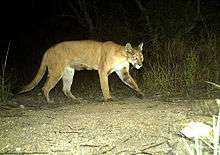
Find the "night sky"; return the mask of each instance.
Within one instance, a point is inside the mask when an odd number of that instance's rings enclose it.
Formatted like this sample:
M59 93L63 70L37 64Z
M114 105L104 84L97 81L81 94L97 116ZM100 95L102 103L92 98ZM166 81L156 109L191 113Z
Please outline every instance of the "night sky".
M84 14L79 8L79 4L77 0L25 0L17 1L9 0L4 2L6 3L1 2L1 36L1 40L15 40L26 35L35 35L41 33L48 33L56 28L60 28L65 25L67 20L69 25L68 28L77 29L81 26L81 29L86 29L86 27L79 23L77 16L70 6L70 2L78 12L80 14ZM120 0L107 1L103 0L92 0L94 1L85 0L88 12L90 16L94 21L97 16L101 16L103 18L107 18L111 16L117 20L121 18L120 16L126 16L127 20L133 20L134 26L137 24L135 20L141 16L141 12L138 7L134 0L130 0L126 1ZM145 1L141 0L144 7L152 9L152 12L159 12L167 9L171 13L180 7L187 2L191 2L196 11L196 6L195 1L183 1L175 2L175 0L171 0L165 1L166 0L156 1L151 0ZM213 22L217 22L219 18L219 14L220 2L217 0L211 0L207 1L201 0L201 7L203 15L209 16L209 20ZM86 34L82 34L80 39L86 39ZM115 21L111 21L113 25ZM122 24L126 21L121 21ZM66 29L67 32L71 30ZM177 11L176 14L180 14ZM143 23L137 23L140 24L145 24ZM78 38L72 37L74 39Z

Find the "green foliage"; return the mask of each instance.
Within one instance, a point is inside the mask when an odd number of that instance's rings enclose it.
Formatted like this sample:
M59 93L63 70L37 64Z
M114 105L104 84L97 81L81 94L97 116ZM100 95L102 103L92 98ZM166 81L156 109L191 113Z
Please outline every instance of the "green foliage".
M216 54L217 52L216 45L216 41L214 36L205 38L206 37L202 37L199 41L198 39L194 44L189 44L188 38L179 37L171 39L158 40L157 46L153 46L149 47L148 57L145 57L146 65L145 63L146 68L143 77L144 84L142 89L152 89L158 91L166 92L171 93L185 93L188 95L192 93L192 88L200 82L207 80L213 81L217 81L219 79L218 68L217 69L218 63Z
M9 101L10 98L11 100L12 95L11 90L9 79L6 79L6 68L8 55L10 48L10 43L12 42L9 42L5 57L4 62L2 65L2 75L0 77L1 81L0 86L0 102L5 102Z
M184 79L186 90L185 88L187 95L189 94L192 87L196 80L196 76L198 68L198 56L196 52L192 49L187 53L186 54L184 62L185 63L184 66Z
M0 102L2 103L3 101L3 103L7 102L12 98L11 87L9 80L5 80L2 76L1 78L0 89Z
M202 26L197 28L196 23L192 23L192 21L180 21L179 22L184 23L182 28L179 28L179 31L176 31L174 35L170 36L169 34L174 33L172 29L167 29L166 23L164 29L160 24L160 31L158 31L158 28L151 26L155 24L148 21L147 27L149 31L148 38L149 43L145 49L148 53L145 53L145 68L143 75L143 84L142 86L145 91L149 90L153 90L174 95L178 94L182 94L190 95L194 93L194 89L202 82L207 80L217 82L220 80L219 75L219 70L218 68L219 64L217 56L217 51L216 36L214 32L211 28L206 25L204 21L200 21ZM191 28L187 27L184 27L184 25L191 25ZM175 25L179 25L176 22Z

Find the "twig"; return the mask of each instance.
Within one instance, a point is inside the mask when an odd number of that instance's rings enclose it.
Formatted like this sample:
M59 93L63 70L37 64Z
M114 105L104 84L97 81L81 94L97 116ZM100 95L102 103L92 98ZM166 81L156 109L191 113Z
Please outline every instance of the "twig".
M69 124L68 127L72 130L74 130Z
M165 143L167 142L165 141L157 144L155 144L151 145L146 148L142 149L142 151L143 151L147 150L151 148L157 147L164 144Z
M115 146L111 147L111 148L106 150L102 152L101 153L101 154L105 154L111 151L117 147ZM99 149L102 149L104 147L108 147L108 145L104 145L106 146L103 146Z
M213 140L214 146L214 153L212 154L217 155L218 153L219 148L218 150L219 146L219 138L220 124L220 111L219 111L217 119L217 124L214 124L214 129L213 127L214 132L214 136Z
M79 145L82 147L101 147L97 145L83 144L85 145Z
M3 96L6 94L4 94L5 92L5 70L6 68L8 55L10 48L11 41L9 41L8 46L5 57L4 62L4 64L2 66L2 71L1 86L1 94L2 98L0 99L4 100Z
M194 153L192 149L185 139L184 138L182 139L189 154L190 155L194 155Z
M57 133L80 133L77 131L60 131Z
M50 116L46 116L47 118L56 119L54 117Z
M142 151L137 153L137 154L141 154L150 155L154 155L152 153L144 152L146 151Z
M11 41L9 41L8 47L6 53L5 59L4 63L2 67L3 72L3 76L4 78L5 68L6 68L8 55L10 48Z
M220 89L220 85L217 84L209 81L205 81L205 82L210 84Z
M142 12L146 11L145 10L145 9L139 0L135 0L136 3L138 7L141 11Z
M79 20L81 17L79 13L70 1L68 0L67 2L70 7L77 17Z
M130 154L134 155L139 154L152 155L154 155L145 151L143 151L138 152L132 151L124 150L116 153L117 155L122 154Z
M13 152L7 153L9 152L2 152L4 153L0 153L0 154L7 155L17 155L30 154L49 154L49 152Z
M127 142L131 137L132 139L132 136L129 136L129 137L122 141L122 143L123 143Z
M200 140L206 145L212 149L214 149L214 148L211 144L204 140L205 139L200 138L199 140Z

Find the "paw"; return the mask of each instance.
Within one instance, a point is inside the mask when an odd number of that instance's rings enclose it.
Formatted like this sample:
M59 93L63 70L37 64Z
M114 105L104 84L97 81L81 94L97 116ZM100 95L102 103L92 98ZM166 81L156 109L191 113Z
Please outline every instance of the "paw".
M144 93L140 92L138 92L137 97L141 99L145 98L144 97Z
M113 98L111 97L104 99L104 102L109 102L113 101Z
M50 100L52 99L48 100L47 99L47 103L50 103L48 104L53 103L54 103L54 100Z

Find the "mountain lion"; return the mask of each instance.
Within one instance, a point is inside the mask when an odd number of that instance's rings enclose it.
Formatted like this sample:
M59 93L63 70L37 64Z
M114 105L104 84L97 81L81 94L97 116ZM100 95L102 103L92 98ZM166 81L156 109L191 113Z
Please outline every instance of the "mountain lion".
M19 93L23 93L32 90L39 82L42 78L47 68L48 71L48 76L47 80L42 89L43 93L46 98L47 102L54 102L49 98L49 93L55 86L62 77L63 84L63 91L66 96L76 99L76 98L71 92L71 87L74 74L76 70L85 70L83 69L92 70L98 70L100 80L101 88L105 101L112 100L109 90L108 75L115 72L124 83L136 91L140 97L143 97L143 93L142 93L133 79L129 73L129 63L131 63L136 69L140 69L142 67L143 57L142 52L143 46L142 42L137 48L133 48L129 42L124 46L115 43L110 41L104 42L100 42L88 40L83 41L67 41L59 43L51 47L46 51L44 55L39 69L37 74L34 78L31 83L24 87Z

